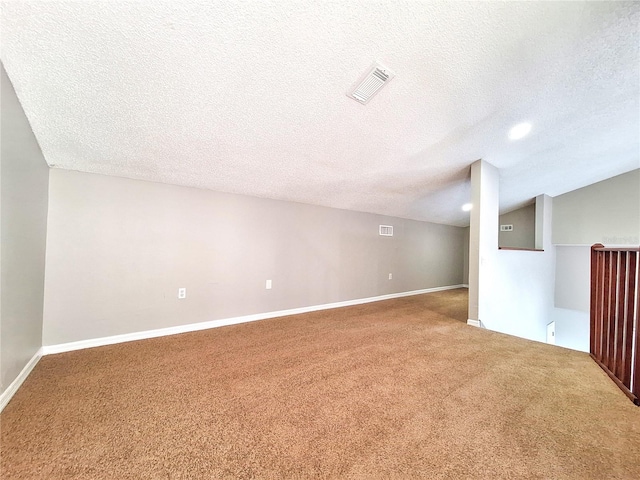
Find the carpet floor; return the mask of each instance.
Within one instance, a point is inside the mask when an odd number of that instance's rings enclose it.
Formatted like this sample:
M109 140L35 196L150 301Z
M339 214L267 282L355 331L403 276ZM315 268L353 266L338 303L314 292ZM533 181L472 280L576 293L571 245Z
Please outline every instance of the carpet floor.
M11 479L396 478L457 479L640 479L640 412L586 354L466 326L467 290L453 290L165 337L43 357L0 416L1 477Z

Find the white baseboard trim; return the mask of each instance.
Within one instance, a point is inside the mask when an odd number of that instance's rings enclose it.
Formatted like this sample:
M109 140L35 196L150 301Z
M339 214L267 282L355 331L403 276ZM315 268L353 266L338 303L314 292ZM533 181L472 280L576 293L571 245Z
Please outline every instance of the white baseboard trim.
M480 320L467 319L467 325L482 328L482 325Z
M158 337L209 329L279 317L362 304L397 298L460 288L464 286L460 284L384 295L319 305L250 315L229 318L197 323L124 334L79 341L42 347L43 355L55 354L77 350Z
M5 407L29 375L43 355L43 350L41 347L28 362L19 374L0 396L0 412L2 412Z
M463 288L467 288L467 289L469 288L469 284L462 284L461 287Z

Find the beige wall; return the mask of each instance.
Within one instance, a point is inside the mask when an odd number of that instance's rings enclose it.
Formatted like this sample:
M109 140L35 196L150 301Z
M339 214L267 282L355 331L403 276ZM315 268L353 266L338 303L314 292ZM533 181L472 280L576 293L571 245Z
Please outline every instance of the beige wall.
M4 392L42 345L43 303L48 186L49 169L3 66L1 77L1 254L0 377L0 392Z
M606 245L640 245L640 168L622 175L558 196L553 199L554 205L553 240L554 244L569 245L591 245L595 243L602 243Z
M252 314L462 283L464 229L362 213L220 193L210 191L55 169L51 170L44 329L44 346L55 344ZM378 224L393 224L395 237L379 237ZM177 300L177 288L187 287L187 299ZM271 290L264 289L267 278L274 282Z
M602 243L608 246L619 245L638 245L640 241L640 170L636 170L553 198L554 211L553 238L557 252L555 268L555 304L556 340L557 344L584 351L589 350L590 269L590 246L595 243Z
M590 309L590 247L586 246L557 246L556 250L557 254L556 260L555 283L555 307L589 313Z
M469 251L470 231L470 227L466 227L464 230L463 251L463 283L468 286L469 284Z
M499 216L499 225L513 225L513 231L503 232L499 230L499 247L509 247L529 249L535 248L535 204L532 204Z

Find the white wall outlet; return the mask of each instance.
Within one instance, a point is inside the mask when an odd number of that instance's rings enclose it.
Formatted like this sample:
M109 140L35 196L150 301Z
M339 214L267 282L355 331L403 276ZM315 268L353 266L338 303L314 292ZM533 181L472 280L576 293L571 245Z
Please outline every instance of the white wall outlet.
M179 288L178 291L178 299L185 299L186 297L186 288Z
M509 231L513 231L513 225L500 225L500 231L506 232Z
M555 320L547 325L547 343L551 344L555 344Z
M388 278L390 280L392 280L392 273L389 273Z
M272 280L268 279L270 280L266 280L266 287L264 288L268 289L272 289Z

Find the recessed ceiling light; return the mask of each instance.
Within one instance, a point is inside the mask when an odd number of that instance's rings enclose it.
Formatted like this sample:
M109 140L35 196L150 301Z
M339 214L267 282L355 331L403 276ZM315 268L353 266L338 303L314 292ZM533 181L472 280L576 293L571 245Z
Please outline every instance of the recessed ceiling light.
M526 136L530 132L532 128L531 124L527 122L518 124L511 128L509 132L509 139L513 140L517 140L522 138Z
M466 212L472 210L473 206L471 203L467 203L462 206L462 210Z

